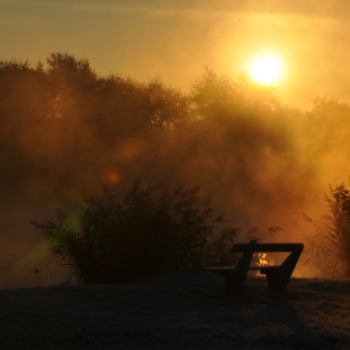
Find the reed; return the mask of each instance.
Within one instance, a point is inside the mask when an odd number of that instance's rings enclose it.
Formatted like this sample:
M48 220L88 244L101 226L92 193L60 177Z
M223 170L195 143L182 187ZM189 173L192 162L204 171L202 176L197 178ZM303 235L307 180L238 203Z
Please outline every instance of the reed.
M304 213L305 219L315 227L315 235L311 238L306 235L307 243L307 252L312 256L309 260L313 261L320 271L320 276L330 278L350 278L350 193L343 183L334 189L331 186L329 194L325 194L325 198L329 211L329 215L324 215L319 220L314 221Z

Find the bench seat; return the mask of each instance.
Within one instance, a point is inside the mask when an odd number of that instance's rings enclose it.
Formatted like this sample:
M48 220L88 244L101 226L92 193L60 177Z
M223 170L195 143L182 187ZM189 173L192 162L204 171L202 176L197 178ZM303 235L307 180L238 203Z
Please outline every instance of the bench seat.
M236 267L232 266L223 266L219 267L204 267L205 270L209 270L211 271L218 272L218 274L221 270L222 272L231 271L236 269ZM281 265L264 265L260 266L251 266L247 269L250 270L270 270L277 269L281 267ZM260 273L263 274L265 273Z

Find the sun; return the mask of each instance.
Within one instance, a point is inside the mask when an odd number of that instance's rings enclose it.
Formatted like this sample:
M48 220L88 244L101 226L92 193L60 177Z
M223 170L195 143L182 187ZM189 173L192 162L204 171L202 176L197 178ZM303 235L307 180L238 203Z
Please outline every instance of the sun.
M280 57L276 55L262 55L254 58L250 63L248 69L249 74L252 79L258 83L264 85L273 85L277 84L282 77L283 71L283 63Z

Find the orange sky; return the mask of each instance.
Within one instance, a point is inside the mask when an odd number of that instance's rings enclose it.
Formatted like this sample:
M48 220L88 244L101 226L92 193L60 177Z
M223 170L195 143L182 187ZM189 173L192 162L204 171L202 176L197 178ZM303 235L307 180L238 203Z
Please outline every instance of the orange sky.
M297 107L310 108L315 97L324 96L333 97L345 102L350 102L350 72L348 66L348 44L350 40L350 2L342 0L315 1L263 0L222 0L218 2L209 0L0 0L0 43L2 59L16 58L36 63L39 59L44 60L51 51L67 52L78 57L87 57L99 74L118 73L144 82L159 76L165 83L186 89L203 73L206 66L213 68L220 74L236 75L240 73L251 56L263 50L277 53L284 59L287 70L285 79L278 88L278 94L284 102Z

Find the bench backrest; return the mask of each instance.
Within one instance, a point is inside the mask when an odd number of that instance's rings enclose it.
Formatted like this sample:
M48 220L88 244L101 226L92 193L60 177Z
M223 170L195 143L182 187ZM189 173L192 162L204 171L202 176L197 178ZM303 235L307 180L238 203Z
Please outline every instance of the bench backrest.
M239 243L233 245L231 252L240 252L244 253L248 248L253 249L254 252L293 252L302 251L304 247L305 246L301 243L259 243L255 244L252 248L251 247L249 243L247 244Z

